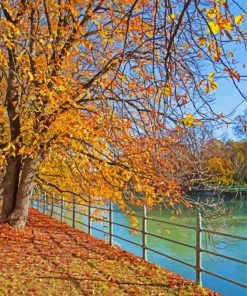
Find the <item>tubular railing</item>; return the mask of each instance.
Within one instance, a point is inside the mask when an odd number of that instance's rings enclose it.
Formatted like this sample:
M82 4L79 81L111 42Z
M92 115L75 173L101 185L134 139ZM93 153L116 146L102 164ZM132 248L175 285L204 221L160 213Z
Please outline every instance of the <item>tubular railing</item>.
M147 261L147 251L150 251L194 269L196 274L196 283L202 286L202 273L205 273L217 278L224 280L232 284L239 286L243 288L247 288L247 285L208 270L202 267L202 253L213 255L242 264L247 265L246 261L236 258L228 256L203 248L202 239L202 234L204 233L218 235L228 237L239 240L247 241L247 237L239 236L206 229L202 225L202 218L199 212L196 218L196 227L161 220L153 218L147 216L146 206L144 205L142 209L142 215L137 217L141 219L141 229L125 225L114 221L114 213L124 213L114 209L111 201L107 207L100 207L93 205L89 202L89 204L77 203L74 197L71 202L66 200L66 204L71 204L71 209L65 207L65 201L63 197L60 199L52 195L48 198L46 192L42 196L33 194L32 202L32 206L37 209L49 214L53 217L55 213L54 208L60 209L60 213L56 213L57 217L63 222L65 218L71 221L72 226L75 227L76 223L85 226L88 234L91 234L93 229L104 234L104 237L110 245L114 245L114 238L116 238L137 246L142 249L142 258ZM195 265L175 257L168 255L149 247L147 244L147 236L149 236L180 245L195 250ZM148 232L147 227L147 221L152 221L195 231L195 235L196 241L194 245L186 243L152 233ZM124 237L118 235L113 232L113 227L114 225L122 227L141 234L141 243L134 242ZM100 218L92 216L92 209L104 211L108 213L108 217ZM92 220L98 221L103 223L103 230L93 226ZM76 220L76 213L87 218L87 223L82 222L82 220ZM79 212L77 206L87 207L86 213ZM65 210L72 213L72 218L65 216L64 215Z

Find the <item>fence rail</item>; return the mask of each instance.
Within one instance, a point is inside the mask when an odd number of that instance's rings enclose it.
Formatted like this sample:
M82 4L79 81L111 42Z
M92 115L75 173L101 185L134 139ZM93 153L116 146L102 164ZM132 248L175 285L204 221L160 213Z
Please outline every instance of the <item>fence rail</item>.
M91 235L92 229L102 232L110 245L114 245L114 237L142 248L142 255L143 259L147 260L147 251L150 251L194 269L196 274L196 283L200 285L202 284L202 272L223 280L235 285L245 288L247 288L246 284L238 282L232 279L219 274L214 273L202 267L202 254L205 253L213 255L242 264L247 265L247 262L239 259L214 252L203 248L202 239L202 233L212 234L229 237L234 239L247 241L247 237L244 237L210 230L203 228L201 215L198 211L195 227L189 226L148 217L145 204L142 209L142 215L136 216L141 219L141 229L125 225L114 221L114 213L122 213L122 212L114 209L111 201L108 206L105 208L93 205L89 202L88 204L84 203L77 203L74 197L71 201L64 201L63 197L59 198L52 195L48 198L46 193L42 194L43 195L33 193L32 206L46 213L49 213L53 218L55 213L54 208L59 209L61 213L56 213L62 222L66 218L72 222L72 226L75 227L76 223L83 225L87 228L87 233ZM152 233L148 232L147 227L147 221L152 221L179 227L189 229L195 231L195 236L196 240L195 245L185 243ZM163 253L151 248L147 244L147 236L151 236L165 241L170 242L196 250L195 251L195 265L169 255ZM113 232L113 226L115 225L141 233L141 243L134 242L124 237L118 235ZM92 209L97 209L108 213L108 218L104 218L92 217ZM95 227L91 224L93 219L100 222L107 223L108 227L103 227L103 230ZM76 220L76 213L87 218L87 223ZM78 211L77 206L80 206L88 210L84 213ZM72 218L63 215L65 210L72 213ZM65 203L71 204L71 209L65 207Z

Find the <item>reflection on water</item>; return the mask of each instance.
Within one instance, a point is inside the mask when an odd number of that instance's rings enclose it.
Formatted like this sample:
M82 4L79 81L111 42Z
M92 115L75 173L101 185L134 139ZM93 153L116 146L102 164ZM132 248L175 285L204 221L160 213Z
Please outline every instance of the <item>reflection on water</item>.
M217 235L209 236L203 233L203 248L228 256L247 261L247 241ZM247 277L247 272L246 265L215 256L204 253L202 255L202 262L203 268L226 277L242 283L246 283ZM209 229L227 233L246 237L246 233L247 219L246 215L247 201L244 201L242 206L239 210L239 201L226 202L226 207L231 208L236 208L234 215L215 219L213 225ZM150 233L191 245L195 245L195 230L148 220L147 225L147 231ZM165 254L195 265L195 250L175 243L147 235L147 246ZM194 269L148 250L147 254L148 260L180 274L189 279L195 280L195 273ZM234 285L222 280L203 273L202 278L203 285L226 295L247 295L246 289ZM165 210L155 209L148 213L148 217L157 219L163 221L172 222L184 225L195 226L195 218L189 213L185 211L182 217L175 217L170 213ZM142 243L142 237L140 233L134 234L127 229L117 225L113 225L113 233L116 235L140 244ZM92 235L102 239L108 239L108 222L102 223L93 220L92 226L106 233L92 229ZM140 247L124 241L118 238L114 238L113 241L122 248L139 256L143 255ZM113 221L130 227L129 217L122 213L118 212L117 206L114 209ZM76 213L76 220L87 224L87 217ZM71 212L64 211L65 221L71 225ZM76 227L85 231L89 230L88 227L75 222ZM108 219L106 211L103 215ZM137 215L141 216L141 212L137 212ZM59 213L56 218L60 218Z

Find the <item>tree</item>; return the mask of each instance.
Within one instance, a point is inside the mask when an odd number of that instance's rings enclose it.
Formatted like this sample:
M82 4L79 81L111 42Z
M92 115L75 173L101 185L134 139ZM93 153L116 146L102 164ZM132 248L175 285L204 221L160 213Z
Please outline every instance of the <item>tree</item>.
M205 160L204 165L204 169L208 177L207 181L210 185L215 184L221 184L228 185L237 182L237 183L244 182L246 179L247 164L246 141L230 141L224 142L216 139L212 139L204 145L202 152L202 158Z
M209 178L209 182L213 184L230 185L233 181L233 175L234 173L233 166L230 160L224 157L213 157L208 160L207 166L211 174L211 178Z
M226 155L231 162L234 169L234 181L238 183L246 183L247 179L247 140L245 140L240 141L227 141L226 146L228 151Z
M160 172L160 156L174 140L168 135L171 130L199 124L197 117L217 119L222 117L211 110L212 94L217 87L216 79L229 77L238 89L241 76L236 70L234 53L227 46L232 43L246 44L246 37L241 25L246 14L238 3L231 1L230 6L227 1L129 0L114 1L100 0L73 1L65 0L2 0L0 6L0 51L2 96L0 109L1 149L1 165L4 169L3 190L3 203L1 223L8 223L17 228L23 228L26 221L31 193L35 181L41 186L67 194L73 194L85 199L110 198L126 207L127 201L122 193L134 187L136 191L144 194L144 201L150 205L156 202L155 196L174 196L175 201L183 201L178 196L179 186L173 179L173 164L169 162L161 164L168 170L164 177ZM234 16L234 4L239 13Z

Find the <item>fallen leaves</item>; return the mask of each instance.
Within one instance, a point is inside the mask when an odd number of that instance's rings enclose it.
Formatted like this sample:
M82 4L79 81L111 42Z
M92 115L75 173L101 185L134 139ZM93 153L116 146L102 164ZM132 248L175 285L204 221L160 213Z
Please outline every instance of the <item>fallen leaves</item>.
M0 295L55 295L131 295L217 295L212 292L197 286L191 281L185 279L178 275L153 264L149 263L130 253L110 246L106 243L79 230L73 228L35 210L31 209L29 215L26 231L18 231L7 225L0 225Z

